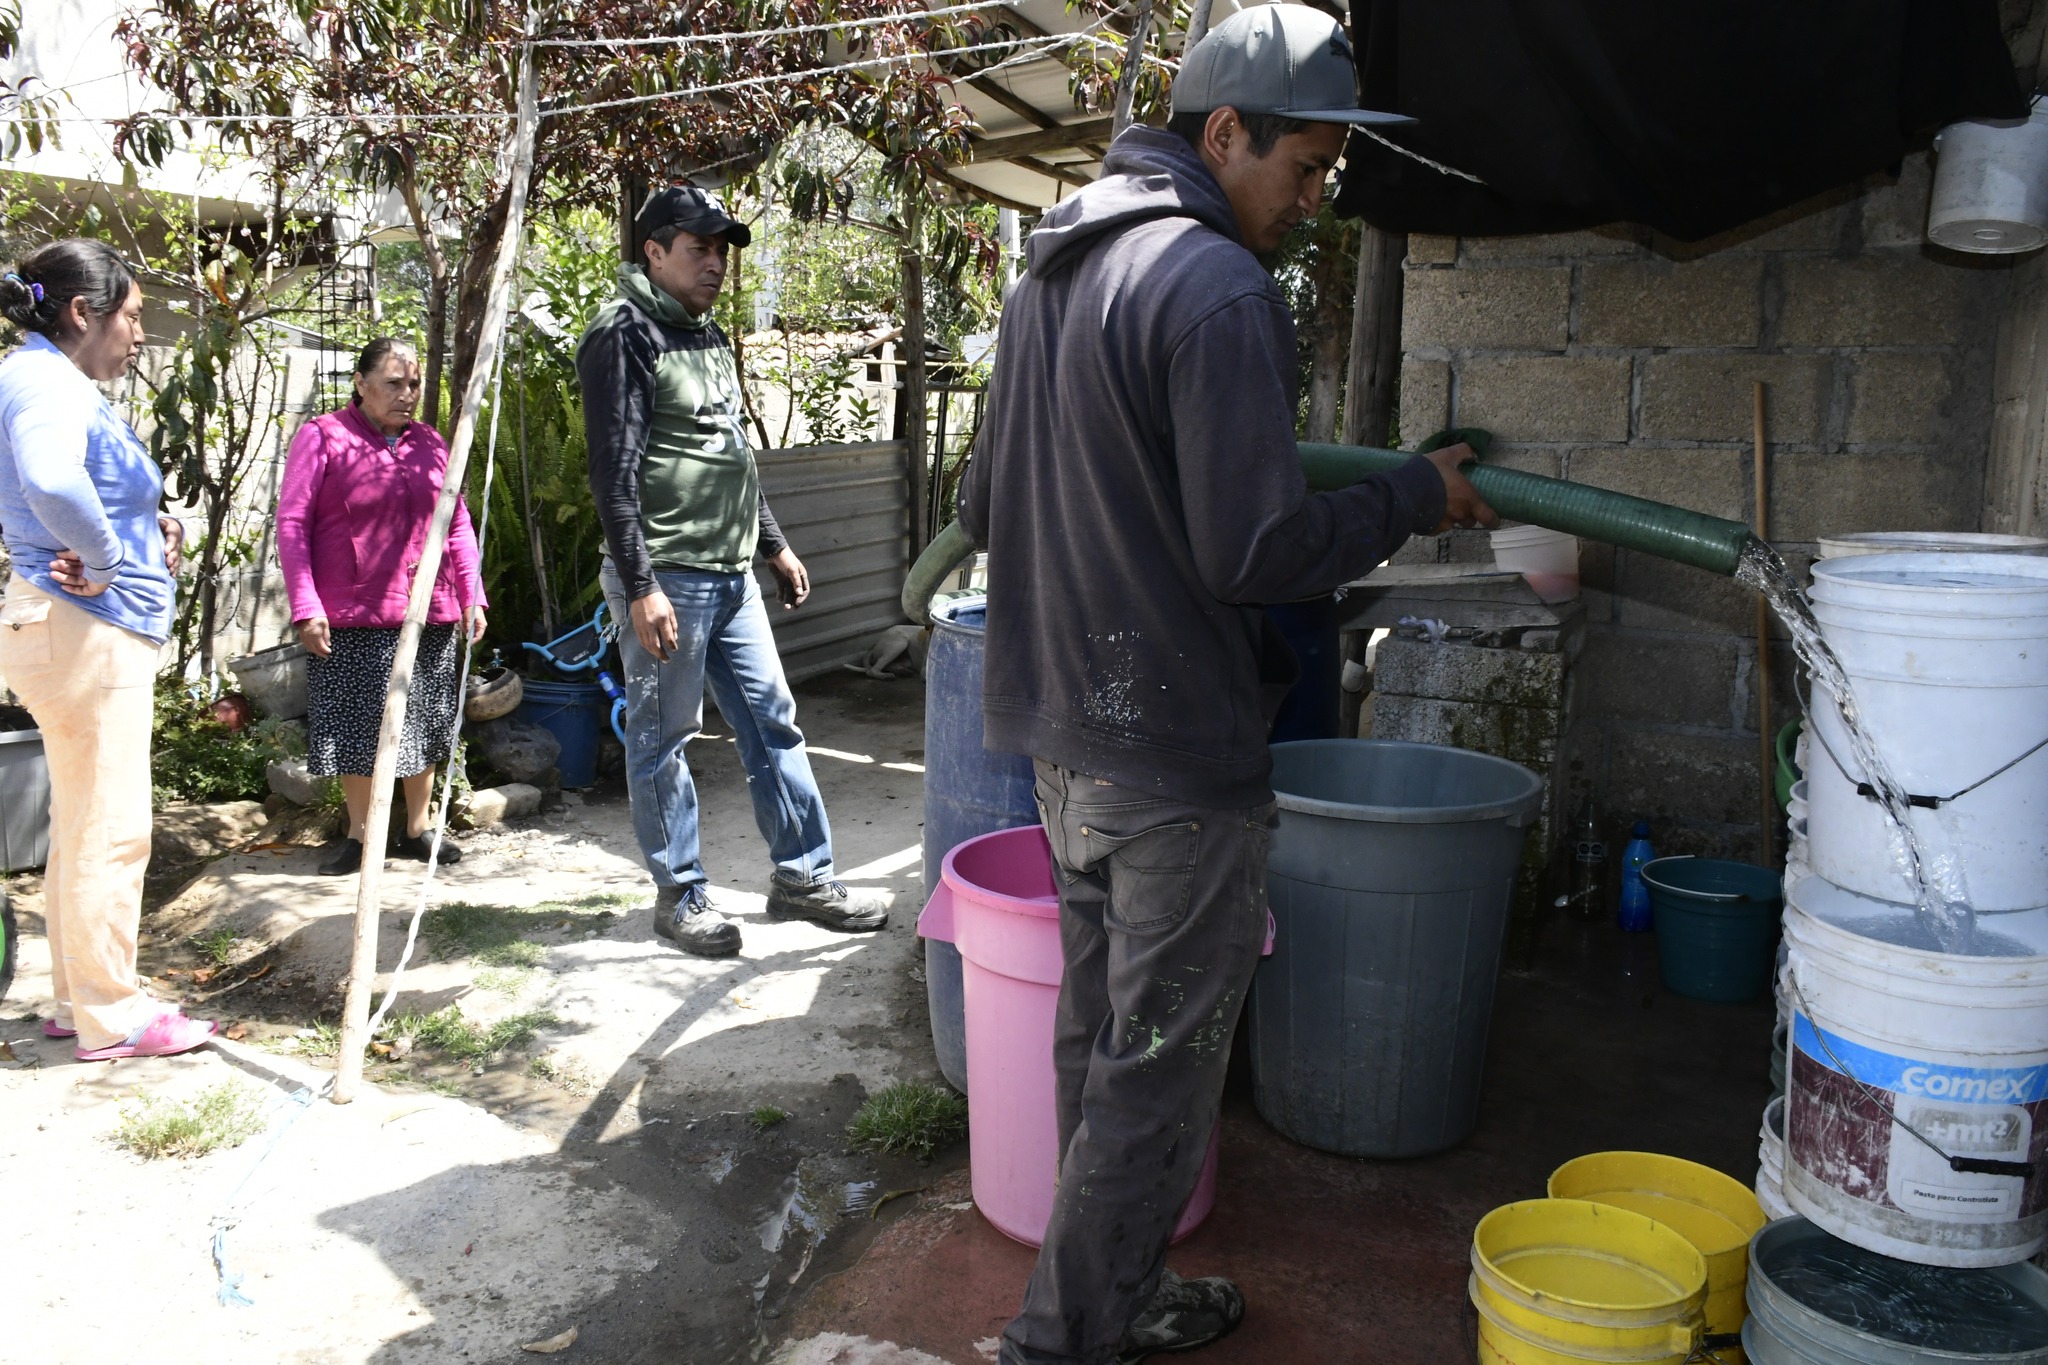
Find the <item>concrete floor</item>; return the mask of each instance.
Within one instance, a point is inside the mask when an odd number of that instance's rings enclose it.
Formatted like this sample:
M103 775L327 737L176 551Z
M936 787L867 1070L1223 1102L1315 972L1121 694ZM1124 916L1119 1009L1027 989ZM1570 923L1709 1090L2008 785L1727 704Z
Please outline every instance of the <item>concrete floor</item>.
M1214 1214L1169 1260L1184 1275L1229 1275L1246 1290L1248 1317L1236 1335L1197 1357L1208 1365L1285 1365L1290 1362L1432 1365L1473 1360L1475 1319L1466 1299L1470 1234L1479 1217L1499 1204L1542 1195L1549 1171L1575 1155L1610 1149L1651 1150L1698 1160L1748 1183L1756 1174L1758 1124L1769 1095L1770 1002L1713 1006L1676 997L1657 987L1653 941L1600 926L1552 923L1536 933L1533 962L1500 980L1478 1129L1466 1143L1442 1155L1405 1161L1358 1160L1312 1151L1283 1138L1258 1118L1245 1066L1235 1067L1225 1109L1219 1196ZM795 1319L799 1334L828 1332L893 1343L957 1365L988 1361L1030 1273L1035 1253L1001 1235L970 1208L963 1171L880 1236L858 1265L820 1284Z

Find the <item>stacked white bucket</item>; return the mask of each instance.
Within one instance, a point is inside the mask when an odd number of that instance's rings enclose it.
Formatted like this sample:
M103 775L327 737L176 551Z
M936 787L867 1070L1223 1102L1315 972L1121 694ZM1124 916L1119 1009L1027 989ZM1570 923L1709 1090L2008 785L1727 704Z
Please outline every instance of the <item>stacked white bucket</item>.
M2048 660L2048 559L2013 555L1907 553L1821 560L1810 596L1826 637L1846 669L1868 731L1909 794L1941 800L1910 815L1931 846L1957 856L1976 915L1977 939L1963 954L1944 953L1915 917L1913 886L1895 857L1883 810L1857 788L1864 781L1833 699L1813 695L1791 817L1780 1013L1790 1024L1785 1101L1765 1117L1758 1194L1770 1214L1800 1213L1839 1237L1885 1255L1932 1266L1985 1267L2026 1260L2048 1241L2048 746Z

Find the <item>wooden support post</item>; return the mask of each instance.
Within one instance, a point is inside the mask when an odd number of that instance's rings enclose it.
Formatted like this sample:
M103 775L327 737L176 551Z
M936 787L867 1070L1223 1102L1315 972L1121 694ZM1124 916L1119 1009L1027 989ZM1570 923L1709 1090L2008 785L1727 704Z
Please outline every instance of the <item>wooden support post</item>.
M1406 253L1406 235L1386 232L1367 224L1362 228L1344 409L1343 440L1346 444L1380 447L1392 444L1393 404L1400 363L1400 337L1403 290L1402 264ZM1411 447L1433 432L1401 433Z
M360 1086L374 980L381 908L380 885L400 739L414 663L456 505L463 491L467 463L509 313L512 273L523 232L523 220L534 161L537 121L537 72L534 48L522 49L506 222L492 268L476 354L467 377L442 488L416 570L394 658L371 780L371 800L365 824L353 943L333 1097L335 1104L351 1103Z
M928 423L925 296L920 237L922 200L915 188L906 195L904 215L905 236L900 259L903 320L902 330L904 430L909 446L911 550L913 557L925 548L927 515L926 494L931 477Z
M1769 869L1775 862L1775 824L1777 813L1775 794L1775 761L1771 717L1770 611L1764 596L1757 593L1755 607L1760 775L1759 803L1761 865ZM1768 503L1766 449L1766 385L1759 380L1753 387L1754 490L1755 508L1753 531L1758 539L1768 541Z

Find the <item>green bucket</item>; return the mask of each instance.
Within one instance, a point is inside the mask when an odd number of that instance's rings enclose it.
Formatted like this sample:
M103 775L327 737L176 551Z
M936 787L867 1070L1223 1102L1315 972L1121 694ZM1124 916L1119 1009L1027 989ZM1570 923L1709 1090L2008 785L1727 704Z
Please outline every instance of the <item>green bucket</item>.
M1742 862L1691 857L1670 857L1651 861L1640 871L1652 904L1662 981L1668 990L1690 998L1729 1003L1757 999L1769 987L1782 906L1782 886L1780 874Z
M1803 719L1795 718L1778 731L1774 747L1776 761L1774 790L1779 813L1787 812L1792 787L1802 776L1794 757L1797 741L1803 726Z

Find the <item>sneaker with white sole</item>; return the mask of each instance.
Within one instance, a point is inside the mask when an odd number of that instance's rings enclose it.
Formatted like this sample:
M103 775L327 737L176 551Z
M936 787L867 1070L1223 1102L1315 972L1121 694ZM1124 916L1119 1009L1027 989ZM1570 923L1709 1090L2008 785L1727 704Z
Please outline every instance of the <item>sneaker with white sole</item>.
M1243 1295L1232 1282L1219 1276L1187 1280L1165 1269L1154 1296L1128 1327L1116 1357L1117 1365L1135 1365L1153 1356L1191 1351L1219 1341L1239 1325L1244 1315Z
M777 881L772 886L767 901L767 913L774 919L806 919L832 929L848 932L867 932L883 928L888 920L887 902L877 893L852 891L839 881L824 881L805 886L793 886Z
M713 908L702 883L687 886L658 888L653 914L653 926L657 934L669 940L685 952L695 956L717 958L737 955L741 946L741 928Z

